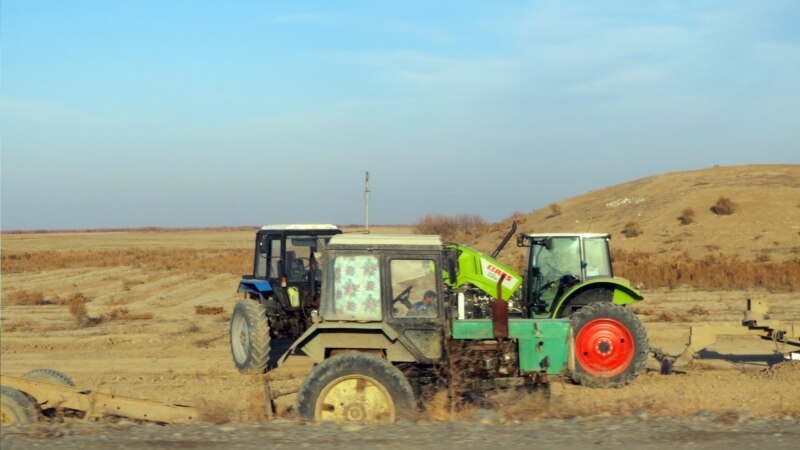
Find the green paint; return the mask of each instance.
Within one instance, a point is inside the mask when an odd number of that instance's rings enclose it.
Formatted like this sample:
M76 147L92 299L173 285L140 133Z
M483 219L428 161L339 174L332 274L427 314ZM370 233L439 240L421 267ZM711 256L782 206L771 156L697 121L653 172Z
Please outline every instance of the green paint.
M522 373L543 372L554 375L562 373L566 368L569 355L570 343L569 335L570 331L570 324L568 319L509 319L509 339L517 340L519 347L519 365ZM452 337L456 339L473 340L494 339L491 319L452 320Z

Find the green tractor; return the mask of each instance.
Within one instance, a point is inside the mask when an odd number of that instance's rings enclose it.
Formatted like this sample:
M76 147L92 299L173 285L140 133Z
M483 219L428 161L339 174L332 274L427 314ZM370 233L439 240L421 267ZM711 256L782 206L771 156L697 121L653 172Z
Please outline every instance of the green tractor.
M496 285L503 273L501 297L508 302L510 314L517 317L546 318L563 318L594 302L607 302L623 306L642 300L644 296L625 279L613 276L609 245L610 235L598 233L521 234L517 236L517 246L529 248L524 278L508 266L493 259L515 231L515 225L491 257L462 244L452 244L448 246L458 252L460 269L451 287L463 293L466 299L464 308L458 312L460 318L482 318L491 316L490 305L497 296Z
M313 323L279 360L279 367L296 358L309 358L315 365L297 393L297 415L308 420L391 422L413 416L426 396L445 390L453 405L491 390L525 388L548 382L549 377L564 376L589 387L619 387L631 382L643 369L648 351L647 333L636 315L613 300L592 302L563 319L551 306L551 313L539 317L524 302L517 306L505 298L518 292L522 280L501 263L464 246L444 244L438 236L409 235L393 236L342 234L331 238L322 255L322 293L319 312L313 316ZM483 317L476 317L484 309L475 303L475 289L487 297L494 292Z
M522 302L531 312L533 317L567 317L581 308L597 301L608 302L623 306L642 300L644 296L624 278L614 277L609 248L610 235L598 233L559 233L557 234L520 234L517 239L517 245L530 248L527 260L526 281L522 294Z

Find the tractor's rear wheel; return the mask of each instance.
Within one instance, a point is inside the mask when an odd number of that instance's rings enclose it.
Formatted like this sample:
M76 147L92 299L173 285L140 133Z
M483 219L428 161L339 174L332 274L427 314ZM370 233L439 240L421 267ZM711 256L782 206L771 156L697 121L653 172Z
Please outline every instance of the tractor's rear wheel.
M261 304L251 300L241 300L235 305L230 324L230 342L232 355L236 368L242 373L262 373L266 368L269 360L270 344L269 326L265 307Z
M647 333L642 323L634 313L621 306L605 302L595 302L582 308L569 317L573 331L574 345L574 369L571 374L572 379L579 384L591 387L620 387L632 381L643 369L646 362L648 347Z
M22 378L33 380L74 387L75 383L70 377L63 373L54 369L44 368L40 368L38 369L34 369L23 374Z
M32 399L22 392L7 386L0 386L0 423L9 424L29 424L37 421L37 412L36 407Z
M400 370L384 359L369 354L358 352L349 352L328 359L317 365L303 383L297 395L297 411L301 418L317 421L357 421L367 423L393 423L399 419L408 419L415 409L415 397L411 385Z

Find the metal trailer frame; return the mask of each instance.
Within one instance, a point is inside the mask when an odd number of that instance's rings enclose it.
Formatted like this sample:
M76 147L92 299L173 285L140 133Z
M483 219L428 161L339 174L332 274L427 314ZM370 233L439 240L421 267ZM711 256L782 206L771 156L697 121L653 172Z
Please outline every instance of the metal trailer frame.
M54 408L76 410L84 413L83 420L94 420L106 416L114 416L153 422L182 424L199 422L200 411L194 407L183 405L162 403L153 401L116 395L109 392L70 386L6 375L0 375L0 385L12 388L25 394L29 397L44 410Z
M769 312L769 303L765 300L759 300L747 299L746 308L743 312L743 318L740 326L732 325L709 325L691 326L688 344L684 351L676 359L675 366L682 366L688 364L698 352L716 343L719 336L754 336L774 343L776 353L782 353L785 360L800 360L800 323L782 322L771 318Z

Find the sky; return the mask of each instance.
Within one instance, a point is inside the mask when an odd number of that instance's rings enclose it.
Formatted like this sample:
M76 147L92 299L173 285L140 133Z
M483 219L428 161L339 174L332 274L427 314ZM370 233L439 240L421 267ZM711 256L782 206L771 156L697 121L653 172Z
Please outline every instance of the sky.
M800 1L783 1L306 1L0 0L0 228L4 231L148 227L201 227L298 223L364 224L365 171L369 171L369 224L412 224L427 214L476 215L494 222L591 191L658 174L735 164L800 164Z

